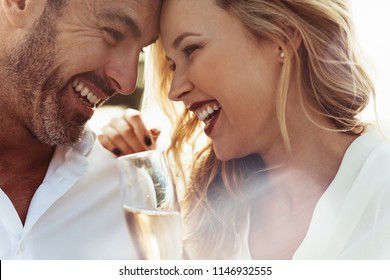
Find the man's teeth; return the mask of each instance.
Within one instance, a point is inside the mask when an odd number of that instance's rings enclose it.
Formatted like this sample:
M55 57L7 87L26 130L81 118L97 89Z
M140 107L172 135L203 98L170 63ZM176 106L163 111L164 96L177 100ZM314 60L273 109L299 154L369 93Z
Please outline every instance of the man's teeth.
M220 106L216 105L210 106L208 106L202 110L198 111L197 113L199 120L203 121L209 118L214 113L220 110Z
M74 90L80 94L81 96L86 98L93 106L97 106L97 104L102 100L95 95L93 93L86 85L79 81L74 81L72 85L73 85ZM84 99L81 100L84 101Z

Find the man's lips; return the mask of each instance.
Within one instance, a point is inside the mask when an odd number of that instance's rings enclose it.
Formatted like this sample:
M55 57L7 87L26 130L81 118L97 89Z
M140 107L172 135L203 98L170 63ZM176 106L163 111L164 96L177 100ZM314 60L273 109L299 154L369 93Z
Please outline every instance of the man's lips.
M79 100L81 101L88 106L92 108L98 107L100 104L104 103L104 102L107 98L104 93L103 93L98 89L85 81L79 80L81 79L77 79L72 82L72 86L74 90L78 96Z

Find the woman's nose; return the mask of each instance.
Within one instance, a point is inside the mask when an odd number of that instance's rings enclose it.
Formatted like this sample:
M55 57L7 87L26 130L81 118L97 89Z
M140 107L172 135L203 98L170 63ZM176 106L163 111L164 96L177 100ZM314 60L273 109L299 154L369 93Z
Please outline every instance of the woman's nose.
M183 98L191 91L193 86L189 80L186 76L184 72L181 72L175 71L173 77L171 85L168 96L172 101L183 101Z
M112 87L118 92L124 95L129 95L135 90L137 81L138 71L139 54L125 55L118 55L111 60L106 66L105 73L112 83Z

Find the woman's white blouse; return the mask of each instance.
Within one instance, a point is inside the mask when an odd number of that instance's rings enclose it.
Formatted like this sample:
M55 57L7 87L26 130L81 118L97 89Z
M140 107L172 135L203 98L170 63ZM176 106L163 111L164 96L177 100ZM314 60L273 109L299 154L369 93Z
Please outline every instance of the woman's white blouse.
M319 200L315 208L308 231L303 241L295 253L293 259L390 259L390 143L377 127L371 127L363 135L359 137L350 145L345 154L339 169L334 179L326 191ZM249 227L249 217L248 226L242 231L241 248L235 258L239 259L251 259L248 243ZM382 127L385 134L389 135L390 129Z

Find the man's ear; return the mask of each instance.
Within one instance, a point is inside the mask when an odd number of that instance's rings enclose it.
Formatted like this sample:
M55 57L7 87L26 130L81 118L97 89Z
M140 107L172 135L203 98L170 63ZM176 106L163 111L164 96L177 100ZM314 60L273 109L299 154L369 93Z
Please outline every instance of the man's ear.
M16 28L23 28L31 26L40 15L43 11L47 0L1 0L3 8L4 13L10 25Z

